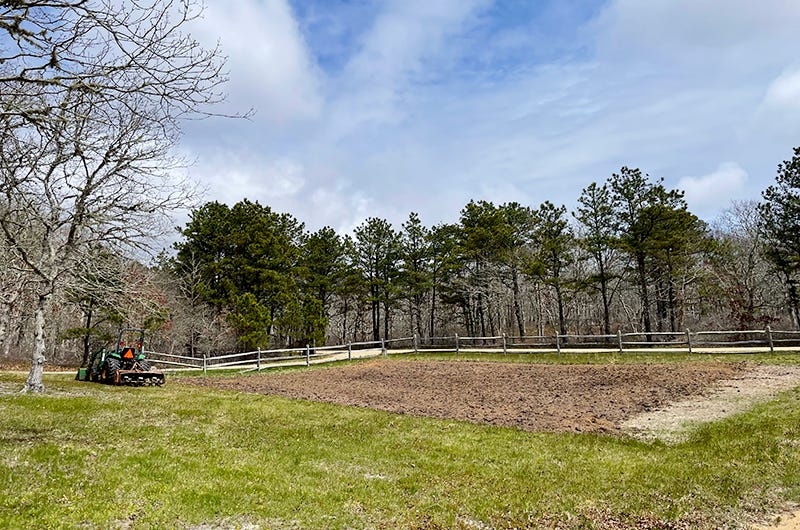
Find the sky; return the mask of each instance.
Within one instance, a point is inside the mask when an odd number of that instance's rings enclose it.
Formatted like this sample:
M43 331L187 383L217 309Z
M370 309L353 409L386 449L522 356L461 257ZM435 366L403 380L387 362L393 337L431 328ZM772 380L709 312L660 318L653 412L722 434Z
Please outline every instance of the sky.
M800 7L798 0L306 0L231 0L207 3L204 16L189 29L193 36L209 47L219 42L228 59L228 99L217 111L231 113L254 110L250 120L216 118L188 123L180 149L194 161L189 173L206 188L205 200L233 204L245 198L291 214L312 230L328 226L346 234L369 217L385 218L397 228L415 211L426 225L457 221L461 210L470 200L485 200L500 204L513 201L536 208L545 200L573 209L582 190L592 182L601 183L623 166L636 167L671 188L683 189L691 212L710 221L734 201L759 199L761 191L774 181L778 163L791 157L800 140Z

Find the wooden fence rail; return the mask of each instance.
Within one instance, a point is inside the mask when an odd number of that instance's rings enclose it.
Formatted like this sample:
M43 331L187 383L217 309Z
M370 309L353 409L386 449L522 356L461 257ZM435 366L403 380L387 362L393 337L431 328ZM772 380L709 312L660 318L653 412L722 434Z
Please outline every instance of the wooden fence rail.
M238 353L192 357L156 352L147 352L148 358L158 366L167 370L212 370L238 368L245 372L283 366L306 365L396 354L448 352L463 353L523 353L527 354L548 353L643 353L673 352L700 353L746 353L775 352L777 347L786 352L800 353L800 331L774 330L768 327L763 330L715 330L668 332L633 332L602 335L557 334L549 336L509 336L505 334L495 336L477 337L473 336L409 337L333 345L253 351Z

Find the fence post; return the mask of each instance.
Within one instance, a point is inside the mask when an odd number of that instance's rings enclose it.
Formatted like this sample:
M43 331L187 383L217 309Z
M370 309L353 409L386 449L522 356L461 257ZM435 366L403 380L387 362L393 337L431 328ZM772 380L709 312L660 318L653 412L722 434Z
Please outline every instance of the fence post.
M621 329L618 329L617 333L619 352L620 354L624 353L623 346L622 334Z
M348 360L352 360L352 343L348 343Z
M260 371L261 367L261 349L259 346L258 350L257 361L257 371Z
M556 337L556 342L557 354L560 355L561 353L560 336L557 332Z
M459 338L458 334L455 334L456 353L457 354L459 354Z
M507 352L507 346L506 333L504 333L502 334L503 354L506 354Z
M692 351L692 346L691 333L689 329L687 327L686 332L688 348L688 353L690 354L694 353Z
M385 357L387 355L387 351L385 341L385 339L381 339L381 349L382 355Z
M765 331L770 350L770 353L774 353L774 345L772 333L771 326L768 325Z
M310 366L310 348L308 344L306 346L306 366Z
M418 337L416 333L414 333L413 338L413 345L414 353L417 354L418 354Z
M205 375L207 371L207 356L204 352L203 357L203 374Z

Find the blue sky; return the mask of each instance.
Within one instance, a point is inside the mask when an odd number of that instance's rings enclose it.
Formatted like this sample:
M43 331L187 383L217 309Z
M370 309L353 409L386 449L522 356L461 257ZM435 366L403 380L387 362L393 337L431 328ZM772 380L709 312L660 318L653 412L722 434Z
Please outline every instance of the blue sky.
M189 171L208 188L206 199L233 203L246 197L294 215L312 230L327 225L346 233L370 216L386 218L397 227L415 210L427 225L456 221L468 200L515 201L535 207L545 200L573 207L582 189L594 181L601 182L624 165L636 167L685 191L692 212L710 221L734 200L758 199L762 190L773 181L777 167L800 141L800 3L795 0L555 0L549 1L493 0L233 0L208 4L204 19L191 28L193 35L212 46L218 39L229 60L229 98L223 111L256 110L251 121L216 119L188 123L182 149L196 162Z

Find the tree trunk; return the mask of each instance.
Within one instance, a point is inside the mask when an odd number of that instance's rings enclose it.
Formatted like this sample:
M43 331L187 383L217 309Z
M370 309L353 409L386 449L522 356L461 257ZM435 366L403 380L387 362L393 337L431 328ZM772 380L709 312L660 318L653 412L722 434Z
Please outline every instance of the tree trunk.
M800 329L800 296L798 295L797 282L794 278L788 278L788 287L790 303L790 309L796 329Z
M0 314L0 346L5 351L8 340L7 334L9 326L11 313L11 309L9 307L8 310Z
M484 311L483 300L483 294L480 292L478 292L477 297L477 307L478 317L480 328L480 332L481 336L486 336L486 327Z
M675 332L677 331L676 313L676 309L677 303L675 290L674 286L674 282L670 276L668 286L668 294L669 302L668 307L670 323L670 331Z
M86 332L82 338L83 346L83 353L80 367L87 367L90 352L90 331L92 322L93 310L93 298L89 298L89 305L87 309L85 324L85 328Z
M49 308L51 294L39 295L35 313L34 336L34 349L31 368L25 385L22 392L44 392L45 388L42 381L45 358L46 345L45 336L45 328L46 314Z
M557 300L558 316L559 324L559 333L562 335L567 335L567 330L564 309L563 299L561 287L559 282L557 282L554 287L555 287L556 296Z
M520 337L525 337L525 332L524 321L520 301L520 293L518 273L515 267L512 272L513 286L513 298L514 310Z
M600 276L601 295L603 306L604 332L605 335L611 335L610 318L610 313L608 295L607 291L608 289L607 281L604 264L602 259L598 260Z
M384 301L384 317L383 321L384 333L384 340L389 340L390 315L390 311L389 307L388 302Z
M650 308L649 295L647 285L647 280L645 258L643 254L637 255L637 266L642 307L642 315L644 330L647 334L647 341L652 343L652 328L650 316Z
M656 329L659 333L664 331L664 324L667 318L667 300L666 289L664 285L663 278L659 277L654 286L656 301L655 299L656 311Z
M436 300L437 295L435 282L432 288L431 301L430 313L429 332L429 338L432 339L435 335L435 322Z
M489 336L496 336L495 328L496 329L495 323L494 312L491 301L492 299L489 297L487 297L487 312L489 324ZM484 339L483 344L487 343L486 339ZM482 336L486 336L485 334Z
M380 338L380 308L379 303L373 293L373 301L371 302L372 310L372 326L373 328L372 333L373 337L373 341L378 341Z

